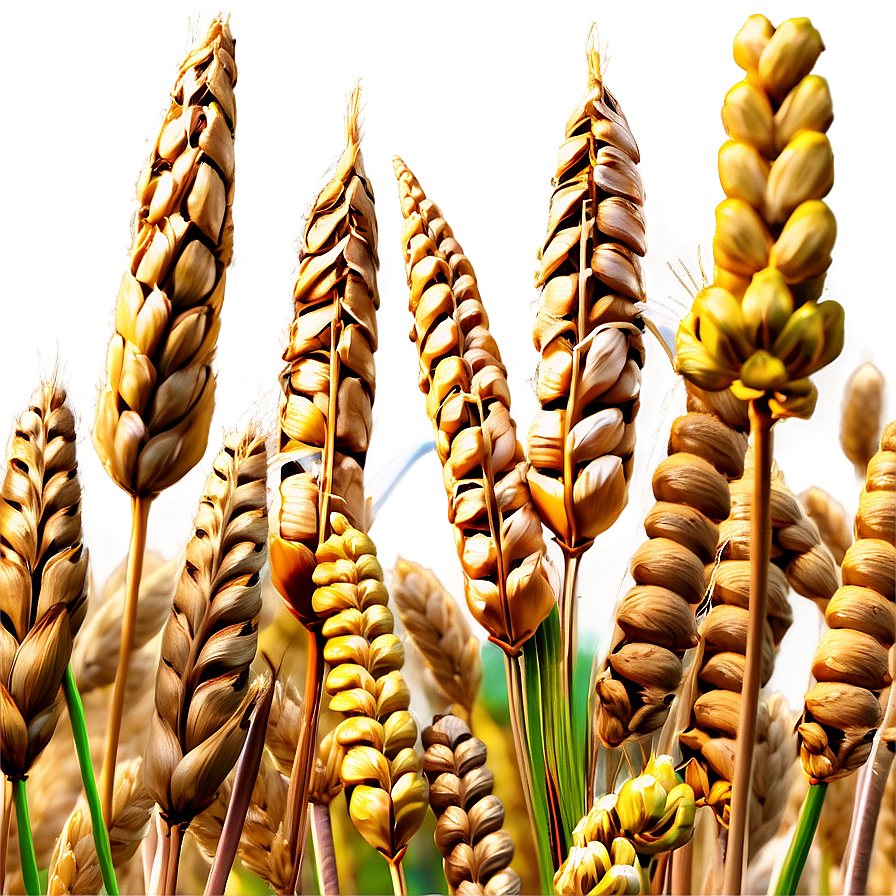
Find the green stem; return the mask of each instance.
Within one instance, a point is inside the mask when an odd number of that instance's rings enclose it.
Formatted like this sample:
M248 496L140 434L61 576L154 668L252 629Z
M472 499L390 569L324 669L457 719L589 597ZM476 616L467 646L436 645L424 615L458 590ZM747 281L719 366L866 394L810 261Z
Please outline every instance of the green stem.
M20 852L23 878L26 892L30 896L38 896L41 892L36 856L31 828L24 780L20 779L13 781L13 795L16 811Z
M93 837L105 888L109 896L118 896L119 891L113 865L109 836L103 817L101 803L92 766L83 705L75 681L71 664L66 669L63 679L63 689L67 703L77 755L92 822Z
M792 841L784 861L775 891L776 896L785 896L785 894L795 894L817 827L828 786L827 782L818 782L809 786Z

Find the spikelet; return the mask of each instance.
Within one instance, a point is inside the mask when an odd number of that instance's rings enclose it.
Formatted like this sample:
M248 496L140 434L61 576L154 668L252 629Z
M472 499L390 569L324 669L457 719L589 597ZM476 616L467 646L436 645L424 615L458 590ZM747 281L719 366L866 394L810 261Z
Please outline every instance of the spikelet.
M616 611L616 632L611 650L595 685L595 740L614 748L630 737L644 737L662 727L681 681L683 653L697 643L696 611L704 596L704 566L712 561L717 550L718 524L727 518L730 509L729 480L742 476L747 439L736 416L728 413L726 421L701 403L693 386L688 384L688 413L672 423L667 456L658 466L653 476L653 492L657 501L644 520L648 539L632 557L631 572L636 584L625 596Z
M122 281L116 305L115 329L106 358L107 379L100 392L93 431L94 446L109 476L132 496L152 497L181 479L204 456L214 405L215 381L212 368L225 289L225 270L232 255L233 137L236 123L234 42L228 23L217 16L183 61L172 94L172 103L137 185L137 225L128 268Z
M33 395L31 407L18 419L8 447L0 510L0 565L3 601L0 682L2 689L2 772L12 780L23 779L52 736L59 715L63 674L70 660L73 640L87 612L88 552L81 542L81 490L77 472L75 420L64 389L54 378L43 382Z
M461 707L469 720L482 677L479 641L471 632L453 597L431 571L414 562L399 558L392 575L391 593L398 615L411 643L432 675L434 681L446 700Z
M287 363L281 375L279 454L279 514L272 519L271 562L273 581L292 611L307 628L319 625L311 609L315 549L325 538L329 507L346 515L357 528L367 529L362 477L371 428L375 381L373 354L377 346L377 228L372 187L365 174L360 147L360 88L357 84L349 101L346 120L346 145L332 178L315 200L305 225L300 253L300 269L293 293L295 314L283 360Z
M541 408L531 426L528 439L529 481L536 507L566 553L581 553L617 519L627 500L627 484L631 476L644 349L637 303L646 297L638 258L646 252L645 226L642 211L644 192L638 168L639 150L620 106L602 80L594 25L587 46L588 92L567 121L551 198L547 231L539 256L541 266L535 285L542 288L533 337L540 356L536 387Z
M487 630L490 639L513 657L554 607L555 597L539 519L526 482L527 467L510 412L510 397L500 353L488 329L488 320L472 267L437 206L427 199L415 177L397 156L393 160L404 222L401 238L414 321L411 337L417 344L420 363L418 384L427 397L427 412L434 425L457 551L464 573L467 604L474 618Z
M894 480L896 476L896 425L892 421L884 428L879 450L869 462L855 522L856 542L847 552L842 565L842 584L827 607L826 621L829 628L817 648L811 671L817 682L807 694L802 721L799 727L800 757L806 774L814 781L831 781L854 772L868 757L875 731L883 715L879 700L881 691L893 681L888 661L896 638L894 604L894 568L896 561L894 542Z
M265 744L279 772L288 778L291 774L299 738L302 716L302 700L292 685L283 683L279 679L275 684L275 692L270 711L265 739Z
M873 364L869 362L862 365L853 372L845 386L841 408L840 443L844 454L854 465L859 476L864 478L867 465L876 452L883 423L885 381L882 372Z
M261 606L260 571L266 560L267 518L265 494L267 456L263 440L251 428L244 434L228 434L206 483L163 639L155 690L155 707L144 764L147 787L170 825L187 823L214 800L216 791L237 760L244 743L255 693L249 686L249 666L256 652L258 614Z
M324 658L331 668L325 681L331 710L346 716L336 727L333 740L346 751L339 771L348 799L350 816L365 839L393 865L402 861L408 841L421 824L426 813L428 789L416 749L417 725L408 710L410 694L400 670L404 660L403 645L393 633L393 618L388 606L388 596L373 542L342 515L334 512L329 520L333 534L318 548L312 609L324 622L321 633L325 639Z
M851 529L847 522L844 508L825 491L818 487L812 487L801 493L798 497L808 516L818 528L823 541L830 551L837 565L841 565L847 550L851 547L853 541Z
M819 302L836 234L836 220L823 200L833 185L833 156L826 132L834 118L827 81L809 73L825 46L809 19L789 19L776 28L763 16L750 16L734 40L734 57L748 76L727 93L721 116L730 140L719 151L719 177L726 199L717 207L713 252L715 264L713 284L699 292L690 314L679 328L676 365L679 372L702 388L716 391L732 386L738 398L749 399L768 395L774 416L810 417L818 395L808 377L838 356L843 345L843 309L836 301Z
M434 836L435 844L444 858L445 876L451 891L462 894L519 894L520 878L510 866L515 850L513 839L503 828L504 804L492 792L495 777L486 766L487 754L486 744L472 735L468 725L454 715L437 716L421 735L425 749L423 767L430 784L429 801L438 820Z
M49 867L48 894L79 894L98 893L102 884L102 876L93 839L92 825L85 801L82 797L79 806L70 815L57 841ZM119 868L135 854L148 829L153 801L144 784L140 758L119 764L116 774L116 786L108 831L113 865Z

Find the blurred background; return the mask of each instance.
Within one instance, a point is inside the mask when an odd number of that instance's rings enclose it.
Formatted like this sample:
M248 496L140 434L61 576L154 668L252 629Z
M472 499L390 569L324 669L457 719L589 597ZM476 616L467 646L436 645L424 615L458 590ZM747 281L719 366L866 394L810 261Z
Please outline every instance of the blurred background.
M644 268L649 299L682 312L691 298L666 265L686 264L699 280L698 250L710 277L714 206L721 200L715 156L725 138L719 113L726 91L743 76L731 57L731 41L748 14L761 11L774 22L809 13L828 47L815 70L830 81L837 116L829 133L836 157L836 183L828 199L840 227L825 294L847 308L846 347L840 358L815 378L821 395L813 419L776 426L776 458L794 492L822 485L854 515L860 486L837 441L844 381L861 362L873 360L894 383L894 303L887 258L896 240L889 94L894 8L833 3L743 3L539 4L268 4L235 0L229 6L239 68L234 262L230 269L217 360L217 409L204 462L154 503L147 546L169 558L181 549L223 431L258 416L273 427L302 219L342 148L345 97L359 76L363 80L365 165L377 196L381 265L375 425L367 466L369 479L409 446L432 435L420 392L399 237L401 219L390 156L400 154L442 210L476 269L491 325L506 362L521 441L536 409L531 328L538 302L533 282L563 124L585 88L585 40L593 18L608 49L605 79L624 109L641 149L649 248ZM129 500L103 472L89 440L119 281L127 263L135 181L163 116L179 59L218 8L159 0L152 4L16 4L5 10L6 50L0 59L7 123L1 147L3 271L0 420L7 434L39 377L58 362L81 420L80 453L85 535L98 585L127 553ZM625 586L628 558L643 538L641 519L650 502L650 476L684 400L666 356L648 336L636 459L628 509L585 557L579 579L582 639L596 645ZM459 599L463 591L437 458L429 453L408 473L371 530L385 567L403 555L431 567ZM775 677L795 707L801 705L820 619L815 607L795 596L795 623L785 640ZM895 416L891 387L885 418Z

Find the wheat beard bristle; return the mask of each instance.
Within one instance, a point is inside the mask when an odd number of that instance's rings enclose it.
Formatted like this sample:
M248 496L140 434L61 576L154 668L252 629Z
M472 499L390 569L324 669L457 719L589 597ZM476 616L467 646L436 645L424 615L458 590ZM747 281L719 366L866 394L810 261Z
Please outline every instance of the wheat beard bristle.
M131 496L151 497L178 481L204 456L214 405L215 379L211 367L215 351L225 287L225 271L232 255L233 139L236 122L234 41L228 24L218 16L183 61L171 96L173 101L137 185L137 226L128 269L122 281L116 305L114 334L110 342L106 362L107 380L99 393L93 436L95 448L110 477Z
M541 524L526 481L527 467L510 412L510 397L500 351L488 328L488 319L472 267L437 206L426 197L418 181L399 157L393 159L404 223L401 238L414 321L410 337L417 345L420 364L418 384L426 396L427 414L433 422L458 555L464 572L467 604L474 618L487 630L490 639L513 657L555 606L552 567L546 557Z
M431 673L445 700L459 705L470 719L482 676L479 641L472 634L452 595L447 591L432 571L412 561L399 558L392 575L391 593L397 612L408 638Z
M155 689L156 704L144 766L147 786L169 824L185 824L212 802L219 786L235 763L245 739L256 691L249 684L249 666L255 656L260 605L260 571L266 560L267 520L265 492L267 457L264 440L251 429L244 434L229 434L206 482L195 524L195 533L187 545L185 561L164 633Z
M71 656L73 641L87 612L88 552L81 542L81 490L77 472L75 419L64 388L54 379L44 382L32 396L32 405L18 420L6 454L8 465L3 482L0 522L3 607L0 664L3 710L1 771L12 780L22 779L52 737L60 711L62 678Z
M373 190L364 170L360 146L360 83L350 97L346 121L346 145L333 176L316 199L305 226L300 254L300 269L293 293L295 313L283 359L287 363L281 375L280 428L278 451L280 509L272 519L271 563L273 582L299 620L307 626L317 622L310 607L315 548L323 540L330 507L344 514L359 530L367 527L362 475L370 436L375 385L374 353L378 342L376 312L379 306L377 232Z

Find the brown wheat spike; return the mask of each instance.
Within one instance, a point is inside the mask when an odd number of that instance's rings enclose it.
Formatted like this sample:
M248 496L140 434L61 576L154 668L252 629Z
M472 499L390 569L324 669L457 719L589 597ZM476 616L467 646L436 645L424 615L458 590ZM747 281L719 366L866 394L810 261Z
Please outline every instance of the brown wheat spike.
M325 621L321 632L326 640L323 656L331 668L325 681L331 710L344 716L335 729L334 741L346 750L340 773L348 798L350 815L360 833L395 867L401 862L409 840L422 823L427 807L427 785L421 769L421 760L414 747L417 737L417 725L408 710L410 694L401 672L404 659L403 645L393 633L393 618L388 606L388 594L372 540L336 512L329 519L333 534L318 548L313 609Z
M830 551L838 566L842 564L844 556L853 543L851 528L848 524L844 508L825 491L818 487L812 487L801 493L798 497L808 516L817 526L823 541Z
M81 805L73 811L57 841L50 864L48 894L81 894L98 893L102 884L102 878L93 840L91 820L86 808L86 802L82 797ZM153 801L144 784L140 758L119 765L116 774L116 786L109 835L113 864L117 867L121 866L135 854L145 835L149 824Z
M566 553L580 553L617 519L627 500L627 483L631 476L644 349L637 303L646 297L638 258L646 252L645 226L642 211L644 192L638 168L639 150L618 102L602 81L596 31L592 25L586 53L588 92L568 119L559 152L546 236L539 252L541 264L535 286L542 287L533 336L540 358L536 386L541 407L530 428L528 441L529 481L536 507Z
M896 487L896 425L892 421L884 428L879 450L869 461L855 521L856 542L847 552L841 568L843 584L828 604L825 617L829 628L818 645L811 670L817 683L807 693L802 721L799 727L800 757L806 774L813 780L830 781L852 773L867 760L875 731L883 715L879 699L882 690L893 681L887 662L896 638L894 604L894 569L896 565L894 491Z
M71 661L77 685L82 696L95 689L111 684L117 672L126 591L124 577L127 559L112 574L104 589L102 601L85 619L83 631L74 648ZM182 558L173 558L167 561L154 552L147 552L144 561L144 571L140 586L133 650L137 651L152 640L162 628L168 616Z
M696 611L704 597L704 566L713 562L717 549L719 524L730 512L729 480L742 476L747 440L737 401L730 408L723 404L725 393L711 396L716 406L711 406L694 386L687 384L688 413L673 422L667 456L658 466L653 476L653 492L657 501L644 520L648 538L632 557L631 571L636 584L625 596L616 611L616 633L610 653L595 686L595 740L614 748L630 737L644 737L662 727L682 678L682 656L697 643Z
M434 836L436 845L444 859L445 876L451 891L460 894L516 894L520 892L520 878L510 866L514 853L514 841L502 828L504 820L504 805L492 792L495 777L486 766L487 754L486 744L472 735L467 724L454 715L437 716L422 734L425 750L423 767L430 784L429 801L438 819Z
M457 551L464 572L466 601L473 616L508 655L516 656L556 603L539 518L526 483L527 467L510 412L510 396L500 352L488 328L488 318L480 296L474 271L438 207L427 199L418 181L399 157L393 158L404 222L401 239L414 322L410 337L417 345L420 365L418 383L426 398L426 410L434 426Z
M219 786L236 761L245 739L254 694L248 683L249 665L255 657L260 596L260 570L266 560L267 518L265 495L267 457L264 440L250 428L245 434L228 434L206 483L163 639L155 692L156 704L144 766L147 786L169 825L184 825L211 803Z
M377 346L377 230L373 191L365 173L360 147L360 83L349 98L346 120L346 145L332 178L317 197L305 225L300 255L300 269L293 293L295 313L283 359L287 363L281 375L282 392L279 415L280 509L271 533L271 564L274 584L305 627L319 625L311 609L315 549L325 538L330 507L346 515L356 527L366 530L366 511L363 492L363 471L372 423L375 376L373 354Z
M445 698L463 709L469 720L482 677L479 641L471 632L453 597L444 587L432 571L414 562L399 558L392 575L391 593L399 617L411 643L417 651Z
M115 328L106 359L107 380L99 395L92 440L110 477L131 496L151 497L178 481L201 459L205 451L214 404L215 381L211 368L219 327L225 284L225 269L232 255L233 137L236 122L234 42L228 23L217 17L180 65L171 105L137 185L137 225L128 268L123 278L116 305Z
M853 372L845 386L841 409L840 442L844 454L854 465L859 476L864 478L867 465L877 450L883 421L885 381L882 372L873 364L869 362L862 365Z
M7 465L0 501L0 567L3 599L0 686L2 690L2 772L12 780L23 779L52 736L60 711L62 678L70 659L73 640L87 611L88 553L81 540L81 495L76 456L76 422L64 388L54 378L43 382L32 396L32 405L19 417L7 449Z

